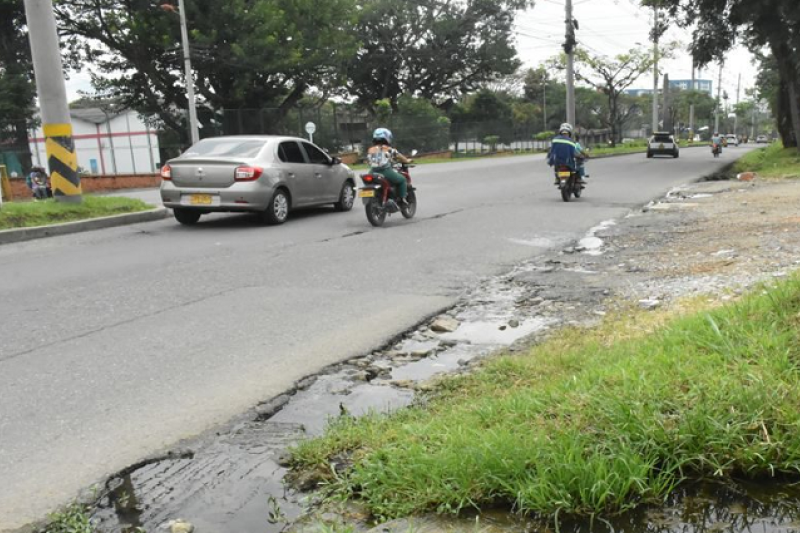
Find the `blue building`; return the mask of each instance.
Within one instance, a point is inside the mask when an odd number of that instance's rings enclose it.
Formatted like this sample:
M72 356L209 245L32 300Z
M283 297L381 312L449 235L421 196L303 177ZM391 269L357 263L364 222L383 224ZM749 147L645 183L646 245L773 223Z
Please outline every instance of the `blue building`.
M695 79L695 83L694 90L705 92L711 96L713 96L713 83L711 80L699 79ZM689 90L691 87L692 81L691 79L684 80L670 80L670 87L677 87L683 90Z
M711 80L699 79L695 79L695 90L705 92L713 97L713 83ZM685 90L689 90L692 83L692 79L687 79L685 80L670 80L670 86ZM633 96L638 96L652 93L652 89L629 89L623 92ZM659 86L659 93L662 92Z

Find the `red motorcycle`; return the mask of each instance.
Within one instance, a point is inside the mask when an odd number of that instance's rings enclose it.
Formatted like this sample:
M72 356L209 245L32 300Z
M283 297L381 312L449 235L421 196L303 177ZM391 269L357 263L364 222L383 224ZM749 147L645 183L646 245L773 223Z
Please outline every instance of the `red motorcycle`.
M417 200L409 171L410 165L398 164L394 168L406 178L408 185L406 204L401 206L396 192L389 181L381 175L376 173L367 173L360 176L364 186L358 190L358 196L362 199L365 209L367 219L373 226L378 227L384 224L386 217L399 211L405 219L413 218L417 209Z

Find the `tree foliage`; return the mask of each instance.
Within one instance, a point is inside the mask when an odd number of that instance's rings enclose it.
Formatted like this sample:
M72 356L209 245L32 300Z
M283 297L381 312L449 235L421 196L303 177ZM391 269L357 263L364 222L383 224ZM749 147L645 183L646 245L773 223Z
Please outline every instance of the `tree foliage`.
M374 102L385 99L396 109L401 95L406 94L438 102L456 98L501 75L511 75L519 65L513 43L514 10L525 5L528 0L465 0L458 2L431 0L363 0L360 4L357 34L363 44L357 54L345 63L349 91L363 106L371 108Z
M275 108L272 120L277 122L300 100L309 86L326 87L338 80L340 64L355 51L356 42L353 29L355 0L226 0L187 0L186 15L202 123L212 117L202 110ZM184 131L177 110L187 109L178 9L167 0L160 6L148 0L59 0L56 7L59 24L67 39L68 47L76 52L80 60L93 64L97 72L93 85L108 96L113 96L142 111L156 114L175 130Z
M779 80L775 103L783 103L781 108L789 118L789 123L780 129L785 146L797 146L800 135L800 61L798 54L800 50L800 11L796 0L657 0L661 6L665 7L686 26L695 25L692 49L698 64L703 65L717 59L723 59L725 52L729 50L739 41L744 42L753 52L759 52L766 47L772 55Z
M24 5L22 0L0 0L0 146L6 146L19 157L21 165L27 169L31 163L30 150L28 146L28 124L33 115L33 105L36 93L29 46L25 22Z

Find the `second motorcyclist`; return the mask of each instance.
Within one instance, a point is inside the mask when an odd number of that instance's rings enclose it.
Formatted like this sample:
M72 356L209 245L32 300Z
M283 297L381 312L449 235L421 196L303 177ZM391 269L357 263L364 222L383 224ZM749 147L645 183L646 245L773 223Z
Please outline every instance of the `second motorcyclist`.
M367 150L367 162L372 173L380 174L388 180L397 191L400 205L407 205L407 190L408 186L406 178L394 169L392 165L396 160L402 164L409 164L414 161L406 157L392 147L393 141L393 136L391 131L385 128L378 128L373 133L373 145Z

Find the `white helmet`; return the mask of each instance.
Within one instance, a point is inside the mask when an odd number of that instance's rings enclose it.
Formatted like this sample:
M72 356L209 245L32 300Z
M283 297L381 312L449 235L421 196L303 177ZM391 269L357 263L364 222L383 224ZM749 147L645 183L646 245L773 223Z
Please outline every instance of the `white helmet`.
M573 132L573 128L571 124L567 123L563 123L559 128L559 133L565 133L571 136Z

